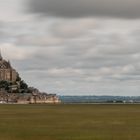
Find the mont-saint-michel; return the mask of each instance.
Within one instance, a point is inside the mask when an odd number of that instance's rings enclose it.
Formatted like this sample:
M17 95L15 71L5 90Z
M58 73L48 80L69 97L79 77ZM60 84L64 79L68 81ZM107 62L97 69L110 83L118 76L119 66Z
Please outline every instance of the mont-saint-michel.
M16 103L21 104L38 103L59 103L60 101L57 95L55 94L48 94L44 92L41 92L37 89L33 87L29 87L27 83L23 81L19 74L12 66L9 60L7 61L4 59L3 58L1 52L0 53L0 103Z

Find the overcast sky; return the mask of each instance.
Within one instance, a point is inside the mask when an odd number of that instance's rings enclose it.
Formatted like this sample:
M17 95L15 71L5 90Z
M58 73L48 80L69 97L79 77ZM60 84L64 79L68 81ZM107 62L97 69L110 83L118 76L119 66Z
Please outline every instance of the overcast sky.
M41 91L45 91L49 93L56 93L60 95L140 95L140 0L0 0L0 46L4 59L10 59L13 66L18 71L22 78L31 86L38 87Z

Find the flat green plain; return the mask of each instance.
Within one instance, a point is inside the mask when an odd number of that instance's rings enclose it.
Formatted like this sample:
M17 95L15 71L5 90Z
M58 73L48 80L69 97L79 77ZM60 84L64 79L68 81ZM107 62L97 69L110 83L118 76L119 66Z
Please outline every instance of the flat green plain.
M40 105L34 104L36 105L0 105L0 140L140 140L140 105L91 105L85 104L78 105L74 104L68 105L64 104L56 105Z

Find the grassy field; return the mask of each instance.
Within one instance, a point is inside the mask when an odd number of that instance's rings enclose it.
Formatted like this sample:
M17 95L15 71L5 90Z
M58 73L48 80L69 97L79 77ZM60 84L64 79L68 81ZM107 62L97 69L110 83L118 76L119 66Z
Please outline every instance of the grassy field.
M140 105L0 105L0 140L140 140Z

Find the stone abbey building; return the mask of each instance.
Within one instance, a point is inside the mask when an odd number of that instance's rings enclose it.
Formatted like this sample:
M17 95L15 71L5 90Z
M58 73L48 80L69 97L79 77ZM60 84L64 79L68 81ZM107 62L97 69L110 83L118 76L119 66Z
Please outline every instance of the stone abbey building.
M0 51L0 104L3 103L16 103L21 104L38 103L60 103L60 101L56 94L50 94L42 92L41 92L37 89L33 87L28 87L28 85L20 78L18 73L11 65L9 61L6 61L2 56Z
M13 69L9 61L4 60L1 54L1 51L0 54L0 81L4 80L5 81L15 82L17 78L18 74L15 69Z

